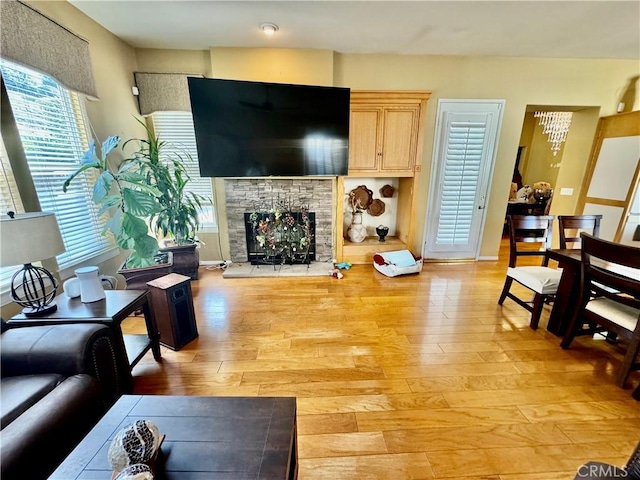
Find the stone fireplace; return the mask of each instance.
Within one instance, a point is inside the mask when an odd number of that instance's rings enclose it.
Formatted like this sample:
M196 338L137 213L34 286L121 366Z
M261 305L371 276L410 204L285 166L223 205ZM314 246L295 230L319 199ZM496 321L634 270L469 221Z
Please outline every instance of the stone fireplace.
M268 212L280 201L294 208L304 206L310 212L314 212L315 228L315 260L322 262L332 259L333 228L334 216L333 196L334 180L330 178L317 178L301 177L290 179L255 178L239 179L225 179L225 194L227 222L231 260L237 263L248 262L246 223L245 214L252 212Z

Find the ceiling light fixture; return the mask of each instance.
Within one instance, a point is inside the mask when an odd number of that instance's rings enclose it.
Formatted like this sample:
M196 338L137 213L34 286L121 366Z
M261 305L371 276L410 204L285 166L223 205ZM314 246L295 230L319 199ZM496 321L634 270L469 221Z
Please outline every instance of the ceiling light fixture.
M272 35L279 30L279 28L276 24L270 23L264 23L260 25L260 29L267 35Z
M554 156L556 156L566 138L572 119L572 112L542 112L538 111L534 113L534 117L539 118L539 122L543 129L543 134L548 135L548 142L552 144L551 149Z

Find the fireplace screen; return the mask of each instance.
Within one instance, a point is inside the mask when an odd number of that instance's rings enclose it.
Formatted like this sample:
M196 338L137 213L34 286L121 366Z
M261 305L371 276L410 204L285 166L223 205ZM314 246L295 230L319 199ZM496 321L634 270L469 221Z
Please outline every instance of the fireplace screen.
M245 213L246 240L249 262L254 265L265 264L308 264L315 259L315 213L303 211L293 212Z

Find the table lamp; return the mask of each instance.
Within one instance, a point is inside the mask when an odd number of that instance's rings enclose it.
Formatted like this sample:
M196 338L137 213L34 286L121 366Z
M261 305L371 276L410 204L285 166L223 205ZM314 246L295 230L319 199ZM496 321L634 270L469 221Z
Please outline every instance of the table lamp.
M63 253L65 249L56 218L54 213L29 213L17 215L9 211L7 215L0 216L0 266L4 267L23 264L23 268L17 271L11 279L11 297L15 302L24 307L23 312L27 317L36 317L46 315L58 309L54 300L58 283L55 277L46 268L35 266L30 263L51 258Z

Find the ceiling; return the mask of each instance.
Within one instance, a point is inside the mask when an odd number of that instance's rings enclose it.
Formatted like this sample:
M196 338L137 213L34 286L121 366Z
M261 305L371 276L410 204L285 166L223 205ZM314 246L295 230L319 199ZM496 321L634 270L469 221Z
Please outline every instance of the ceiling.
M207 50L211 47L255 47L325 49L343 53L417 54L528 57L640 59L640 1L454 1L242 1L174 0L168 1L146 0L69 0L72 4L113 33L134 47L146 48ZM269 38L260 31L259 25L265 22L276 23L280 30Z

